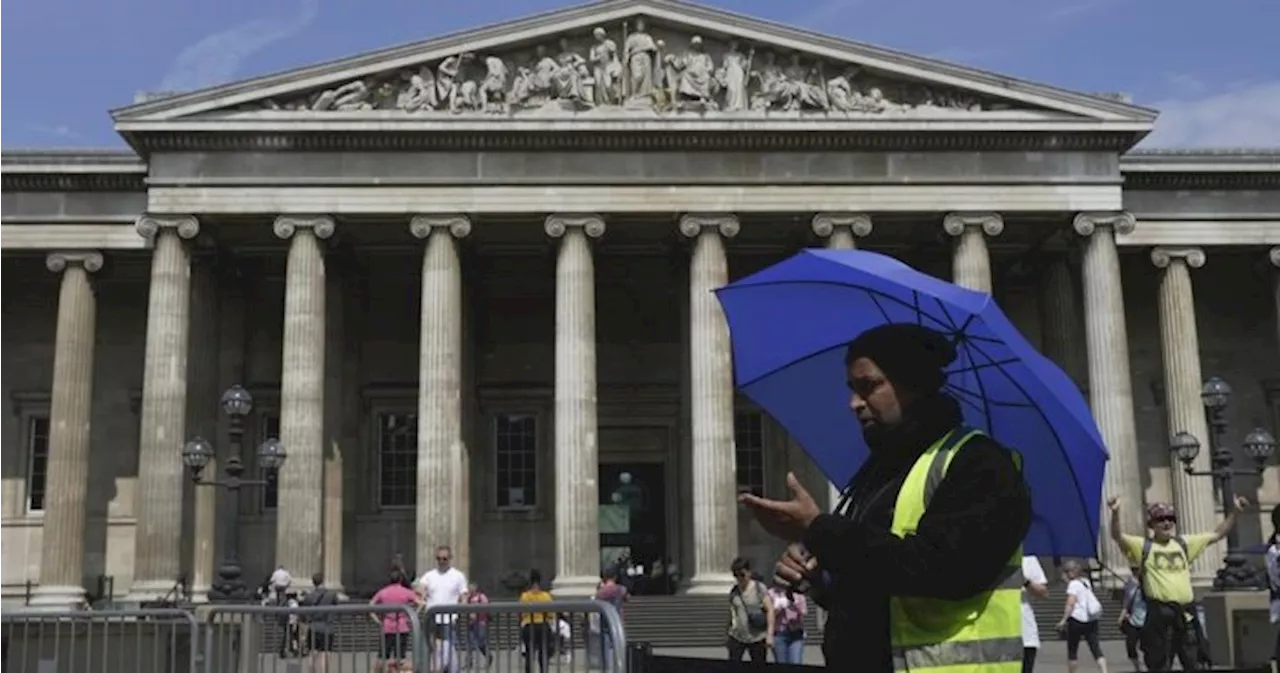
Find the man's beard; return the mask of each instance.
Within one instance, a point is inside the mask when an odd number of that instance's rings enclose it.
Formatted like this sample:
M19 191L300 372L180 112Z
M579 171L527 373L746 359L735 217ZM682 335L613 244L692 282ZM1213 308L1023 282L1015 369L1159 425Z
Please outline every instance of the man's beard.
M873 451L883 446L888 437L891 427L873 419L870 423L863 424L861 427L865 443Z

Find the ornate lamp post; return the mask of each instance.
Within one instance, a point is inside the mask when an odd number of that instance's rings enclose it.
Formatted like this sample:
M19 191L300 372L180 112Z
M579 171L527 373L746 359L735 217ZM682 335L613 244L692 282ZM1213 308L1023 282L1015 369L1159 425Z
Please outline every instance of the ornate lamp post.
M1242 447L1254 464L1250 469L1234 469L1234 450L1224 445L1226 430L1225 410L1232 394L1232 388L1221 378L1211 377L1202 387L1201 397L1206 410L1210 432L1211 470L1196 471L1192 465L1202 449L1200 440L1189 432L1182 431L1175 434L1171 441L1171 450L1184 466L1184 470L1188 475L1213 477L1217 483L1224 513L1230 513L1234 505L1233 479L1237 476L1256 476L1262 473L1276 449L1276 441L1265 429L1256 428L1246 435ZM1248 589L1261 588L1267 585L1265 575L1249 564L1245 558L1233 552L1238 549L1238 534L1234 526L1228 534L1229 551L1223 567L1219 570L1214 584L1216 589Z
M252 598L251 592L243 580L238 551L239 533L239 500L241 487L266 484L266 480L242 479L244 468L240 458L244 431L244 418L252 411L253 400L249 392L238 384L225 391L221 399L222 410L229 416L228 438L230 443L230 454L223 467L224 478L205 478L201 473L216 454L211 442L197 436L186 443L182 451L182 459L196 485L227 489L230 496L223 518L225 528L223 558L218 571L218 578L210 587L209 598L215 602L243 602ZM269 438L258 448L258 464L272 475L281 467L287 455L283 446L276 438Z

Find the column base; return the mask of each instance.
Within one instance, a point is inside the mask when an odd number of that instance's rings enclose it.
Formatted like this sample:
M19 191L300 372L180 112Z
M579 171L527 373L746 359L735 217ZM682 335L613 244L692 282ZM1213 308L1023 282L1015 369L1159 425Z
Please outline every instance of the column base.
M86 594L84 587L68 585L39 585L33 591L28 609L43 611L68 611L82 609Z
M601 580L598 576L569 576L563 577L557 576L552 583L552 593L559 599L578 597L594 597Z
M732 574L727 572L720 572L716 573L703 573L695 576L690 579L684 593L691 595L727 595L736 581Z
M209 593L212 588L208 585L193 585L191 589L190 603L195 604L203 604L209 602Z

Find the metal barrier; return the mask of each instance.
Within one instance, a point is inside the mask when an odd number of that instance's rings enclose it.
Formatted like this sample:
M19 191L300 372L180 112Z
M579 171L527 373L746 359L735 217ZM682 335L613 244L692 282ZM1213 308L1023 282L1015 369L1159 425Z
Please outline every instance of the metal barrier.
M93 671L145 671L159 673L196 673L199 626L189 611L170 609L97 612L93 611L56 612L23 609L5 611L0 617L3 628L3 666L5 673L77 673Z
M216 605L201 609L204 643L198 673L281 673L299 671L315 671L319 673L362 673L376 671L427 672L428 649L419 617L413 606L391 606L359 603L327 606L299 607L248 605Z
M493 673L533 673L599 670L605 673L623 673L628 670L628 648L620 614L610 603L591 600L536 603L509 603L463 604L432 607L422 620L428 632L429 667L420 669L432 673L487 670Z

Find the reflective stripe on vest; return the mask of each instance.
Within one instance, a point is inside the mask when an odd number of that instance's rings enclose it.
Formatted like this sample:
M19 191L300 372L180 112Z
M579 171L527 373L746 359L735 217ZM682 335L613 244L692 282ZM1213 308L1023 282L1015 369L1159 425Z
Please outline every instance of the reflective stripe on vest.
M962 601L899 597L891 598L891 633L895 670L917 673L1020 673L1023 650L1021 635L1021 591L1024 581L1021 569L1022 551L1018 548L1004 571L989 591ZM958 429L941 438L920 456L900 490L894 512L893 533L901 537L914 534L917 525L946 475L951 460L970 439L980 433L976 430ZM1020 456L1014 455L1020 467Z

